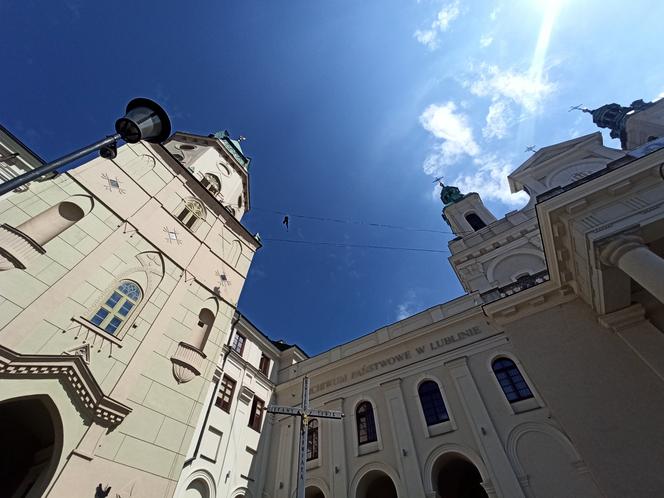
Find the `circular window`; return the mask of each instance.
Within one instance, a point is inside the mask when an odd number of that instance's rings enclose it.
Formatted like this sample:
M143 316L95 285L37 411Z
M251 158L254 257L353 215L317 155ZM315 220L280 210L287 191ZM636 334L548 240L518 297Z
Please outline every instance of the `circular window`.
M183 144L179 146L180 150L194 150L196 147L192 145L187 144Z

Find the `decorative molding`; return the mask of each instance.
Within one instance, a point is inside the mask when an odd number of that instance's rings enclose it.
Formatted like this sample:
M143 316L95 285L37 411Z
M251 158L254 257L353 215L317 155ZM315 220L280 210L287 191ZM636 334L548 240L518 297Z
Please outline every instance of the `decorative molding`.
M617 266L620 259L627 253L635 249L645 246L644 240L640 237L636 235L620 235L612 239L604 246L600 250L600 260L608 266Z
M2 224L0 227L0 271L10 270L16 268L21 269L25 269L31 261L46 253L45 249L31 238L19 230L7 224Z
M91 354L91 350L90 345L91 344L88 343L72 348L63 352L63 354L68 355L76 355L82 357L86 364L90 366Z
M173 375L179 384L189 382L195 377L201 374L202 366L206 356L202 351L195 347L184 342L180 342L175 352L171 358L173 365Z
M105 395L83 358L78 355L32 355L18 353L0 345L0 377L21 379L48 378L57 379L67 387L78 399L83 410L100 425L113 427L121 423L133 409Z
M246 404L249 404L252 400L254 396L255 392L248 387L249 386L243 385L240 389L238 395L238 400L241 401Z
M608 314L598 316L598 323L603 326L617 333L645 321L645 308L640 304L638 303L633 305Z

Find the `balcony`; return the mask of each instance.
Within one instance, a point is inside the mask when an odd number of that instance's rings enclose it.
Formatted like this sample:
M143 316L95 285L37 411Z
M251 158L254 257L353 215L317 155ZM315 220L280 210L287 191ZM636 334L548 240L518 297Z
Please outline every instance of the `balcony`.
M171 358L173 365L173 375L179 384L189 382L195 377L201 374L203 363L206 357L204 353L197 348L184 342L180 342L174 354Z
M534 274L521 277L514 282L499 288L493 289L480 295L486 304L509 296L550 280L548 270L544 270L535 274Z
M0 227L0 271L10 270L14 268L23 269L27 267L29 262L35 259L46 252L43 247L19 230L7 224L2 224Z

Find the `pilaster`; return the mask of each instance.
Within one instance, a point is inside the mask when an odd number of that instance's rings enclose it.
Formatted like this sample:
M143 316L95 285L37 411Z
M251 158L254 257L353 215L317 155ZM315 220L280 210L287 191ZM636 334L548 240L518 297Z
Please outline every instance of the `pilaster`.
M393 436L397 449L396 459L398 463L403 486L407 496L424 496L424 490L421 472L408 415L406 409L400 377L381 384L390 413L390 422Z
M323 424L326 438L323 442L323 447L327 447L329 452L330 470L329 479L332 496L346 496L348 492L348 487L345 445L346 441L345 432L345 423L343 419L339 421L333 420ZM344 398L338 398L324 403L326 410L332 410L344 412Z
M471 427L482 458L490 475L490 480L484 476L485 486L489 488L494 496L506 498L525 498L524 494L490 417L467 363L467 357L460 357L445 364L450 370L467 416L471 423Z

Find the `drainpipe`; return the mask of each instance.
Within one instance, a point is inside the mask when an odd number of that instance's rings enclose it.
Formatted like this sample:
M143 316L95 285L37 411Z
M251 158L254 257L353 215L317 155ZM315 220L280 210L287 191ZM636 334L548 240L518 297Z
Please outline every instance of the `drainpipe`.
M183 468L185 468L193 462L197 457L199 453L202 440L206 428L207 428L209 416L222 379L226 360L230 350L230 345L234 330L241 317L240 313L236 311L235 315L231 324L231 328L226 346L227 346L226 350L223 355L220 372L221 372L217 380L209 402L207 408L204 420L198 435L196 446L193 455L184 462Z

